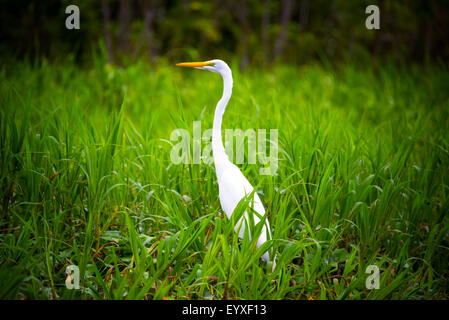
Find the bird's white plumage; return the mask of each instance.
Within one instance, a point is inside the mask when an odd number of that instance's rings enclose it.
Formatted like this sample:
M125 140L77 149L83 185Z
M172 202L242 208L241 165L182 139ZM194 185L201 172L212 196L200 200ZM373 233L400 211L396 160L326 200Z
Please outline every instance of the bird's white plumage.
M239 202L244 198L250 196L253 191L253 187L242 173L239 168L231 163L221 174L217 176L219 187L219 197L222 208L229 219L230 219ZM254 193L250 205L262 218L265 214L265 209L257 193ZM267 240L267 233L270 234L270 230L267 223L263 228L257 242L257 248ZM245 231L245 226L241 225L238 237L243 238ZM256 215L253 216L254 222L254 226L260 222L260 218ZM262 257L265 261L269 261L269 256L267 252ZM239 227L241 220L234 225L236 232ZM248 222L248 213L246 210L243 217Z
M227 64L221 60L217 59L198 63L182 63L177 65L193 67L202 70L207 70L221 75L223 79L223 94L216 107L214 117L212 139L212 147L214 162L219 188L219 197L222 208L230 220L233 213L239 202L250 195L253 191L253 187L240 170L240 169L231 162L226 155L221 136L221 129L222 117L228 102L232 94L233 79L231 70ZM254 193L250 205L261 217L265 216L265 209L257 193ZM257 241L257 247L259 247L271 237L271 233L267 219L261 233ZM247 210L245 211L241 219L236 224L235 228L238 229L240 225L239 237L243 238L245 231L245 223L242 224L242 219L246 219L247 224L249 223ZM260 222L260 218L257 215L253 214L254 226ZM268 251L262 255L262 259L268 262L270 261ZM274 258L272 268L276 268Z

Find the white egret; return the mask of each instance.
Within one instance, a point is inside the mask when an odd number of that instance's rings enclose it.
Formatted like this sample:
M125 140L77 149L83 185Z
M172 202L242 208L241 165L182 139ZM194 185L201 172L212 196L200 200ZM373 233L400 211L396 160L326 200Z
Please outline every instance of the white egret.
M228 65L222 60L215 59L203 62L192 62L178 63L177 66L187 67L191 67L202 70L206 70L220 74L223 79L223 94L216 107L214 116L212 138L212 147L215 169L219 187L219 197L222 208L230 220L238 203L253 192L253 187L242 173L238 167L231 162L226 154L222 141L221 130L222 118L228 102L231 97L233 84L232 72ZM265 209L257 193L254 192L251 202L252 207L261 217L265 216ZM261 233L257 241L257 248L267 241L267 237L271 238L271 232L269 226L267 219ZM248 214L245 210L244 216L237 223L235 227L236 232L243 218L249 223ZM245 232L245 224L243 223L239 232L239 237L242 238ZM267 251L260 257L267 262L271 261ZM253 215L254 225L260 222L260 218L256 215ZM274 270L275 266L275 259L273 259L272 269Z

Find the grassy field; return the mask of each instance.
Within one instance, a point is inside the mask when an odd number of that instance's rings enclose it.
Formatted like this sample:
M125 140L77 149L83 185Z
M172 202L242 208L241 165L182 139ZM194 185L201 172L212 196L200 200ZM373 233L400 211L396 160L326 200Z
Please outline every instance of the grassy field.
M221 80L218 75L161 64L156 68L141 62L125 68L107 66L97 57L90 68L80 68L71 63L18 62L3 66L0 73L1 128L0 139L1 155L0 298L25 299L416 299L449 299L449 73L446 67L356 67L349 65L328 69L318 66L294 67L280 66L264 70L250 69L240 74L234 64L234 92L223 119L223 128L279 129L279 167L275 176L259 175L260 163L239 165L258 191L267 210L274 240L268 243L277 251L277 267L273 273L260 259L263 251L255 249L246 238L239 242L232 225L221 211L214 168L205 164L172 164L170 134L176 128L183 128L192 133L192 122L201 120L202 130L212 127L214 108L221 94ZM78 265L81 273L80 290L68 290L65 285L67 265ZM365 284L369 264L380 268L380 289L368 290Z

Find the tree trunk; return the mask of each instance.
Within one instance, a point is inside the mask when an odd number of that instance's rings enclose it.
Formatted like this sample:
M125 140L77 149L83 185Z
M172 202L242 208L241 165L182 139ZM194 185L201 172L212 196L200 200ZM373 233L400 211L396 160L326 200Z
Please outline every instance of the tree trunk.
M269 62L270 56L270 41L269 37L270 17L270 0L264 0L264 5L262 21L262 42L264 53L263 58L265 63Z
M110 8L109 4L107 0L103 0L102 2L103 22L103 28L105 43L108 59L108 63L112 64L114 59L113 57L112 44L111 36L109 28L110 24L111 16Z
M153 24L155 16L155 9L157 5L158 4L154 3L151 4L149 0L144 0L144 4L143 8L144 12L144 39L148 46L148 53L151 60L154 61L155 58L157 54L156 49L153 42L154 40Z
M274 53L274 57L276 61L283 52L285 45L287 39L288 25L289 24L294 3L294 0L283 0L282 3L281 27L281 30L275 44Z
M129 28L131 20L131 8L130 1L128 0L120 0L119 19L118 42L118 43L120 51L124 52L127 51L128 47L129 32Z
M300 4L299 21L300 25L304 28L305 28L308 22L309 12L309 0L301 0Z
M249 61L248 52L248 39L250 30L249 26L248 17L247 2L246 1L240 1L235 4L235 11L237 14L237 18L240 24L241 28L241 32L239 49L240 53L240 69L243 70L245 69Z

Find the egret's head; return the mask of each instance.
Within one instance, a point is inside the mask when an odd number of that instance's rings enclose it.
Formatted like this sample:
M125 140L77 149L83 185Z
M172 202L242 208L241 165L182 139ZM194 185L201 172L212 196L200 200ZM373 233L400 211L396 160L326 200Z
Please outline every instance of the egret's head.
M215 60L211 60L202 62L187 62L175 64L178 66L185 67L191 67L202 70L207 70L213 72L218 73L223 75L226 71L230 70L229 66L223 61L218 59L213 59Z

